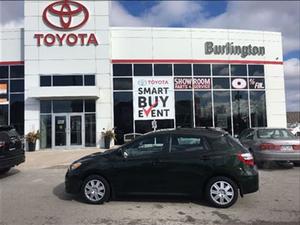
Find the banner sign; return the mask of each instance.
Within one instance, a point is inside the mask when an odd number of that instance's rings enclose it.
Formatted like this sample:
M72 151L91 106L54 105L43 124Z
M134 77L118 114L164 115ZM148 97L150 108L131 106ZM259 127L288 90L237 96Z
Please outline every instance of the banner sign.
M134 120L150 120L171 119L175 118L174 93L173 82L173 77L133 77L133 93L134 115Z
M174 88L177 89L193 89L191 88L198 89L210 89L211 87L211 79L209 78L174 78Z

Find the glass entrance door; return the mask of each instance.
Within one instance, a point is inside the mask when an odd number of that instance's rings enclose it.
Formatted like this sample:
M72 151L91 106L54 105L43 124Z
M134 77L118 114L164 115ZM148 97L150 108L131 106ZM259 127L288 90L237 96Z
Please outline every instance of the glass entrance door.
M72 146L76 145L78 146L82 146L82 115L71 115L70 118L70 145Z
M55 130L54 128L53 136L52 136L54 140L54 148L66 148L81 147L84 145L84 141L83 116L82 114L56 114L55 113L53 122Z
M55 125L54 124L55 130L54 137L55 143L55 147L65 147L67 144L67 116L65 115L61 115L59 116L55 116L54 119L55 117L54 121Z

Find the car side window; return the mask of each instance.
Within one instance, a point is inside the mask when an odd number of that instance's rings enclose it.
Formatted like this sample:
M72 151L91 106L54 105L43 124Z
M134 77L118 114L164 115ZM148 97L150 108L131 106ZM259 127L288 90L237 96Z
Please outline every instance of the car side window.
M247 140L245 139L249 140L253 140L254 135L254 131L252 130L247 130L243 132L242 132L240 136L241 141L242 140Z
M146 137L139 140L128 146L124 149L130 158L131 157L135 157L139 156L148 155L165 151L168 147L169 143L168 137L169 139L169 135L153 135L155 136Z
M178 152L197 151L201 151L209 149L203 137L199 136L187 135L172 135L172 142L171 151L174 152Z

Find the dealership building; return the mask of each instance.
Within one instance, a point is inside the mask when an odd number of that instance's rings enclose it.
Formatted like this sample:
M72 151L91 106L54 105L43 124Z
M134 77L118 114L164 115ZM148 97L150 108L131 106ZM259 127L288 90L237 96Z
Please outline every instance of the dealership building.
M41 135L38 145L39 149L64 149L103 146L102 131L114 128L117 135L116 144L123 144L124 134L135 133L144 133L157 129L181 127L220 127L232 134L238 134L244 129L250 127L286 127L286 109L283 64L282 39L281 33L264 31L193 28L111 27L109 22L110 2L102 1L53 1L25 1L25 20L23 29L0 29L0 125L14 125L21 134L39 130Z

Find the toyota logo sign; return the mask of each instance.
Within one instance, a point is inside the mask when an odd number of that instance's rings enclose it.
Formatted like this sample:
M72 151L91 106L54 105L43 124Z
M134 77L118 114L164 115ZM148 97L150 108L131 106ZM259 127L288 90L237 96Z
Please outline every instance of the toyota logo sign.
M86 7L83 5L77 2L70 0L63 0L52 3L47 7L46 7L43 13L43 17L44 23L48 26L53 29L60 30L73 30L78 28L82 26L87 22L89 17L89 13ZM77 16L76 18L75 20L75 16ZM51 16L52 20L50 18Z
M45 34L46 33L35 33L34 37L37 41L37 47L42 45L50 47L53 46L60 46L67 45L72 47L76 45L85 46L98 45L98 41L95 33L76 33L68 32L73 30L78 29L84 25L88 21L89 17L89 13L87 8L83 5L75 1L71 0L62 0L49 4L44 10L42 16L44 23L49 27L56 30L61 31L58 33L54 33L50 32Z

